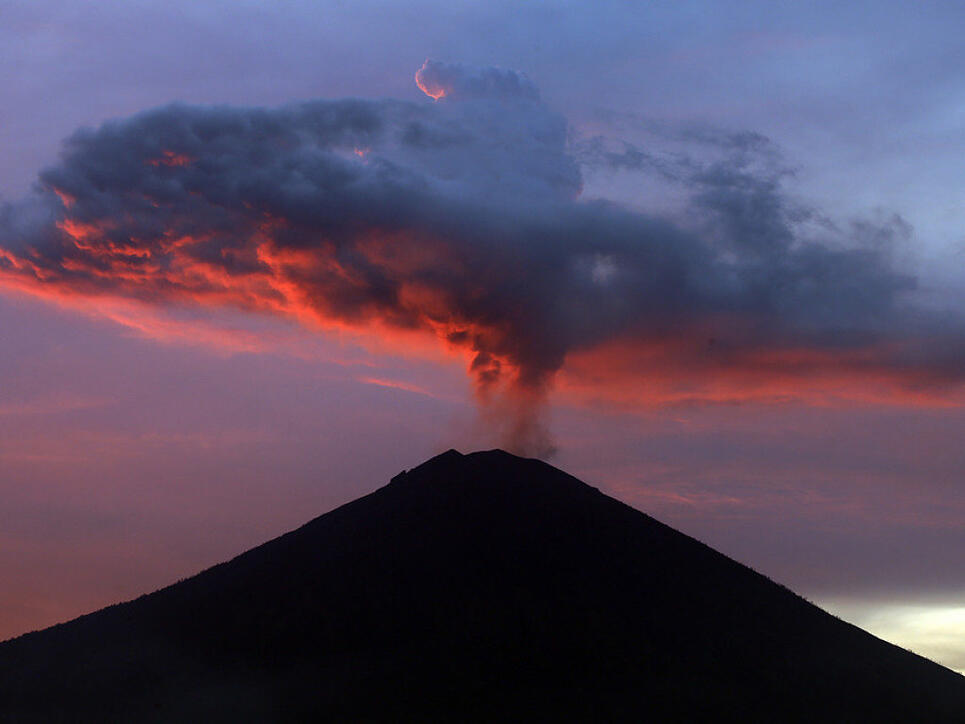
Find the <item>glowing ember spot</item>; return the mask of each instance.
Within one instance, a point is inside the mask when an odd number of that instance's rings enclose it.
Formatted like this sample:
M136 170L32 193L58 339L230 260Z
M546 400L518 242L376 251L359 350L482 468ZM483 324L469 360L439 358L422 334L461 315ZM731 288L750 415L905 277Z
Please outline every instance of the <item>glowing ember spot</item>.
M195 160L192 157L169 150L164 150L160 158L147 160L147 163L154 166L181 167L187 166Z
M366 147L367 148L360 148L356 147L354 150L354 154L360 158L364 158L369 153L371 149Z
M415 74L415 81L418 87L427 95L431 97L436 101L448 95L450 89L440 84L437 80L427 77L426 69L429 63L427 59Z

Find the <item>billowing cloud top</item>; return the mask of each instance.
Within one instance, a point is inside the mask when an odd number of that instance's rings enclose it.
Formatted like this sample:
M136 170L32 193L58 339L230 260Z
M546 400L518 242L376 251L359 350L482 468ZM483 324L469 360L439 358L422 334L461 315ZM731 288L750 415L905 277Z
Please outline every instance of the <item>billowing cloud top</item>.
M449 64L427 59L421 68L416 72L415 80L420 89L429 96L437 100L444 98L452 100L483 99L495 99L539 102L539 94L537 88L523 75L514 71L495 68L476 68L459 65Z
M422 330L471 352L471 369L483 398L500 388L518 399L537 400L569 360L587 386L620 384L656 401L705 395L715 399L757 388L785 396L795 384L837 386L844 379L877 380L890 389L918 392L959 382L965 373L960 319L918 311L905 300L916 281L892 265L884 238L902 233L901 221L836 231L789 202L780 190L780 174L757 165L760 137L736 136L726 140L726 153L713 162L659 167L688 190L691 222L685 226L601 201L581 200L581 169L567 141L566 121L543 105L533 84L512 71L469 69L427 61L416 76L421 88L446 102L409 103L390 100L319 100L271 109L172 105L77 133L67 140L60 163L42 172L36 195L0 208L0 282L45 294L126 296L161 304L227 305L294 317L310 325ZM652 156L629 147L618 153L598 148L582 155L616 166L656 164ZM531 419L531 408L522 406L520 434Z

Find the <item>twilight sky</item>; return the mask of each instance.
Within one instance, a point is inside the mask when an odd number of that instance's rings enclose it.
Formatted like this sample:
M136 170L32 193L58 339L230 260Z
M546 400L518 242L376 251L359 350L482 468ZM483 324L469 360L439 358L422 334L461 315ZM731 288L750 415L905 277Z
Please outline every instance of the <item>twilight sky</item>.
M961 152L965 144L965 52L957 36L965 13L951 3L889 4L557 3L41 2L0 2L0 543L0 637L19 634L155 588L263 541L370 490L438 451L508 445L538 455L791 587L854 623L965 671L965 451L965 286Z

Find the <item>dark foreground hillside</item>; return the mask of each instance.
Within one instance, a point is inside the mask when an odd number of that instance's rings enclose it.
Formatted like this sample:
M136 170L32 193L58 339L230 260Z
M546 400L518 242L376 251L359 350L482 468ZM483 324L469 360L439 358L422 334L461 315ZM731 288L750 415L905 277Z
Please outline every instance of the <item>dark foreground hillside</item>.
M161 591L0 645L0 722L562 721L965 722L965 678L835 619L777 584L544 463L494 451L463 456L452 450L394 479L389 485L230 561Z

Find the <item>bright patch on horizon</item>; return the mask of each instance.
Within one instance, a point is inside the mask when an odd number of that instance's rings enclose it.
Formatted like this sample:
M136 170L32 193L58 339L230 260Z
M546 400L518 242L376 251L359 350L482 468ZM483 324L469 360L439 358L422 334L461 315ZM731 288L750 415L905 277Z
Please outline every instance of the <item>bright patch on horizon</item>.
M895 604L855 601L818 602L823 608L883 639L905 648L965 675L965 602Z

